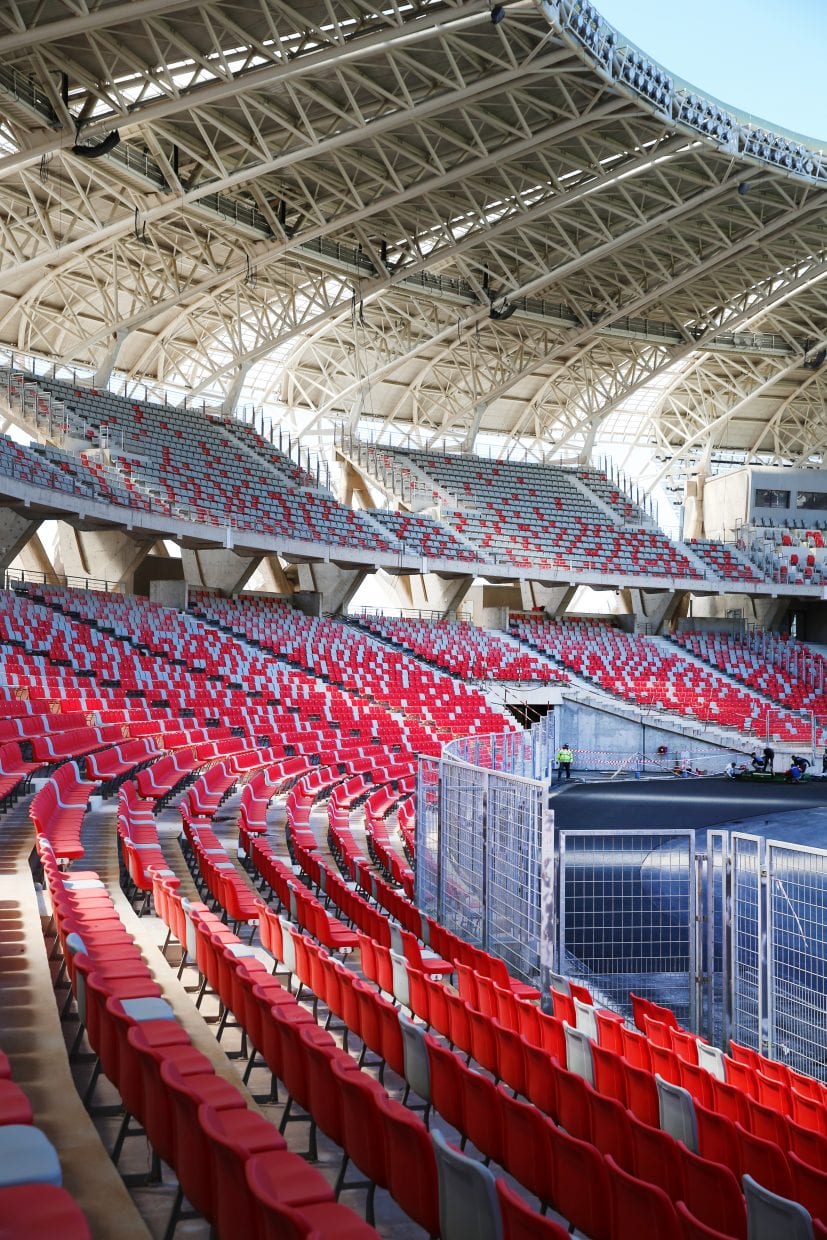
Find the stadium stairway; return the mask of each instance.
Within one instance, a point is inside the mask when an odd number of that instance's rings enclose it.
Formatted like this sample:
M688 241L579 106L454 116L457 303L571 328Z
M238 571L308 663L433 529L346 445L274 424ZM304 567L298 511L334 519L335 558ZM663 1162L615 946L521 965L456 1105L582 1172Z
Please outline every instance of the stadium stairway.
M13 1078L30 1100L35 1123L59 1151L64 1187L81 1207L96 1238L117 1236L121 1240L146 1240L150 1233L108 1155L73 1083L42 929L48 918L38 901L29 863L33 837L27 799L5 813L2 822L2 859L0 863L0 1044L11 1060Z

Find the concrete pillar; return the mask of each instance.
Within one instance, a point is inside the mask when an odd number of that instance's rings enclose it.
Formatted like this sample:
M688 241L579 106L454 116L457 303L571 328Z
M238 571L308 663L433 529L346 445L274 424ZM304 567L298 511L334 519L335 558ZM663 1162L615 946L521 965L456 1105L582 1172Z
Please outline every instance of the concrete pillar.
M340 492L339 499L346 507L359 507L365 510L369 510L376 507L368 485L362 473L350 462L340 456ZM358 504L354 504L354 500L358 500Z
M58 584L58 576L50 557L43 544L38 532L35 532L26 544L22 547L15 558L20 569L27 573L42 574L45 580L53 584Z
M296 566L297 570L297 590L304 595L316 593L321 596L320 606L322 613L334 615L345 612L350 602L368 574L368 568L345 569L331 563L301 563Z
M19 514L8 508L0 509L0 572L5 573L12 563L36 534L40 522Z
M470 574L457 578L445 578L435 574L428 573L423 575L413 575L409 578L412 608L419 610L431 610L445 616L450 612L460 609L473 585L475 579Z
M61 572L68 577L87 578L102 580L121 586L131 592L134 587L134 574L151 549L152 543L148 541L139 541L129 534L116 530L84 531L62 522L58 525L57 554L56 558Z
M634 618L634 631L638 633L649 633L658 634L663 632L682 608L687 604L686 592L678 591L648 591L635 588L621 591L622 596Z
M184 578L189 586L219 591L227 595L235 594L242 590L261 562L262 556L241 556L231 550L220 548L204 548L193 550L182 547L182 559Z

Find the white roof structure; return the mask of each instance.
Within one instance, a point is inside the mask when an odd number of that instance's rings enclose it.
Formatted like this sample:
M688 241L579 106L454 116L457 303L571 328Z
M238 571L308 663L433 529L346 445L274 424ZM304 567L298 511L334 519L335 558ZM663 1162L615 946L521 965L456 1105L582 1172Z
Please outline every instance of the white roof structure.
M761 127L681 82L627 41L586 2L431 0L285 3L280 0L12 0L0 9L0 347L92 370L102 384L114 370L225 403L273 404L313 444L329 442L337 422L427 445L473 448L495 433L534 459L582 457L616 445L618 460L640 446L650 459L646 481L676 484L701 461L821 462L825 439L827 155L802 138Z

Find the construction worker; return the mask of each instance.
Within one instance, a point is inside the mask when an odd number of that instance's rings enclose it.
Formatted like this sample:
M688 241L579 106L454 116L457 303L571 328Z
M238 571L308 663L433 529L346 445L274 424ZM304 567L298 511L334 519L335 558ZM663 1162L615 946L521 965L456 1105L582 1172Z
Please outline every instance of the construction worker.
M569 745L564 743L557 753L558 770L557 775L557 783L561 782L564 773L567 780L571 779L571 768L573 761L573 753Z

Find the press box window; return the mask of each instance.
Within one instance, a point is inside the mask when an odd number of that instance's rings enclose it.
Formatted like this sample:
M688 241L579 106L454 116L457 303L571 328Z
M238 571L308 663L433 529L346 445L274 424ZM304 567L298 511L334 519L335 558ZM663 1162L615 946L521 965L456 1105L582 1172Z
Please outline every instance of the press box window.
M756 507L764 508L785 509L789 508L790 494L789 490L764 489L756 488L755 495L755 503Z
M818 510L822 511L827 510L827 492L807 491L798 491L797 506L799 510L803 509L808 510Z

